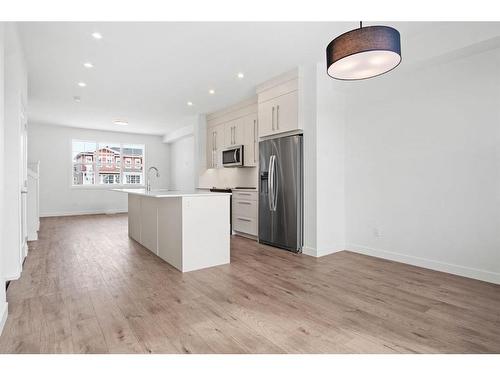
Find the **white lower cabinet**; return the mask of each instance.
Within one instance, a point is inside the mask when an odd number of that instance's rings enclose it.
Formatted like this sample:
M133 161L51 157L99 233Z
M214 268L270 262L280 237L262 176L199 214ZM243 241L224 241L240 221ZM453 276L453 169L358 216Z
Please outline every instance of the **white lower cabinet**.
M248 235L254 237L258 236L258 191L245 191L233 190L232 210L233 212L233 230L237 233Z

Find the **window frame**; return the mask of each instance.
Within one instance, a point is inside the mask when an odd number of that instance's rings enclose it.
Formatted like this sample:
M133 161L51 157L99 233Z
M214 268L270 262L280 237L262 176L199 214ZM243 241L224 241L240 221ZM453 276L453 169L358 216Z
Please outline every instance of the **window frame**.
M70 172L70 189L89 189L91 190L96 189L102 189L107 190L117 188L144 188L146 179L146 144L130 142L98 141L86 139L72 138L69 141L70 166L68 169ZM94 184L88 184L74 185L74 166L75 164L73 160L73 142L84 142L96 144L96 152L99 148L99 144L120 144L120 184L100 184L99 181L98 154L93 163L80 163L84 165L92 165L94 173ZM143 162L142 164L143 168L142 172L143 178L143 184L128 184L124 183L125 179L124 178L125 176L123 171L122 154L123 145L132 145L142 146L143 150Z

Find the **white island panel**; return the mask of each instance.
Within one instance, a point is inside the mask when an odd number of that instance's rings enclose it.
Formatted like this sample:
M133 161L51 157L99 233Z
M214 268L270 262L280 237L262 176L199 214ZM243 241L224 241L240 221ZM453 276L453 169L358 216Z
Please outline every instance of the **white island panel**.
M136 195L128 194L128 233L131 238L140 243L142 242L140 237L141 231L141 219L140 221L141 213L141 198Z
M230 201L226 195L208 197L183 197L182 200L182 228L183 254L182 269L184 272L230 263L230 220L229 216L230 208Z
M146 197L141 199L141 228L140 243L144 246L150 250L155 254L158 255L158 219L157 215L158 205L159 202L156 198Z
M181 196L176 198L164 199L158 199L158 221L159 225L158 234L158 256L179 270L183 271L182 260L183 247L182 236L182 200Z

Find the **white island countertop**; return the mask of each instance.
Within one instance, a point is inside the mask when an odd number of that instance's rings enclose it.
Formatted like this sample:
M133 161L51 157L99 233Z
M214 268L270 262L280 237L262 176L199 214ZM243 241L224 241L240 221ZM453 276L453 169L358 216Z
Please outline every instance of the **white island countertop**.
M211 196L218 195L231 195L231 193L223 192L197 191L198 190L186 191L181 191L162 189L147 191L144 189L112 189L112 191L121 192L125 193L138 195L142 196L158 198L181 197Z

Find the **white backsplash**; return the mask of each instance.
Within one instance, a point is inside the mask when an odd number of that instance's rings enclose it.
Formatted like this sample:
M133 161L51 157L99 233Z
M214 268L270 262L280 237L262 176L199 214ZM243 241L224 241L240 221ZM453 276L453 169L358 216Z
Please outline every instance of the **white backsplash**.
M249 168L229 168L207 169L199 175L199 187L204 188L216 187L220 188L241 186L246 187L257 187L258 179L258 167L251 167Z

